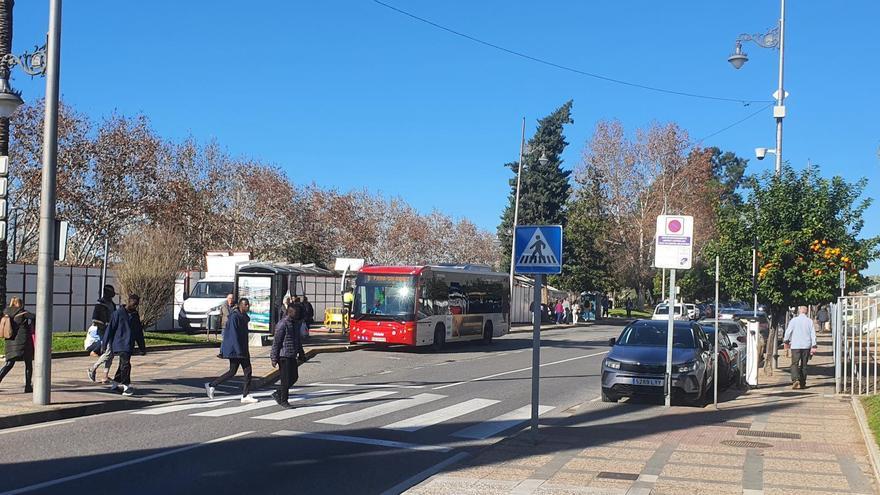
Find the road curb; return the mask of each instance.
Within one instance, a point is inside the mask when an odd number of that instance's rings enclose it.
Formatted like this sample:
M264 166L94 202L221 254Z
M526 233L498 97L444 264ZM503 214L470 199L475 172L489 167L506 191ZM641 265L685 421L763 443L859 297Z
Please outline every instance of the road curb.
M220 341L213 343L183 344L179 345L167 345L147 347L147 351L154 352L161 351L182 350L203 348L220 347ZM88 357L90 354L86 351L65 351L61 352L52 353L52 359L59 359L77 357Z
M7 429L54 421L63 420L99 414L128 410L133 410L181 399L155 400L141 400L118 399L104 402L80 405L72 407L61 407L53 409L0 417L0 431Z
M880 482L880 450L868 425L867 417L862 404L857 396L852 396L851 401L869 456L872 465L875 481Z

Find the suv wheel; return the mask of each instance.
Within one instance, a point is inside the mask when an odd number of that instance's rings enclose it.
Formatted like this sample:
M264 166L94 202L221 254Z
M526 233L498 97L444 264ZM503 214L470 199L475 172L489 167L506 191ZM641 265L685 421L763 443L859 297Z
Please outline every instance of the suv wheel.
M601 395L601 401L603 402L610 403L614 403L618 402L619 398L613 395L606 391L608 389L602 388Z

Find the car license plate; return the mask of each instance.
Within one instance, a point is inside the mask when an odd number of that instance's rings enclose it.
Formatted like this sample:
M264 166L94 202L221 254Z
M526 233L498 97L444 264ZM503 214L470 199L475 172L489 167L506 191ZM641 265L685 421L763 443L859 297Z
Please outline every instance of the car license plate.
M633 385L659 386L663 386L665 380L661 379L637 378L633 378Z

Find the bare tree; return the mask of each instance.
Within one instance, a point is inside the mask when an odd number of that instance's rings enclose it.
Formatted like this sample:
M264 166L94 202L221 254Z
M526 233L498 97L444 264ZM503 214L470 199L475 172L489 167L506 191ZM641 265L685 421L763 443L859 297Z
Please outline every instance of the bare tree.
M172 300L175 279L182 266L183 247L175 233L166 229L155 227L149 227L139 232L129 235L122 243L120 253L121 261L116 268L123 295L136 294L140 296L139 311L142 323L145 328L155 325L166 312L166 305Z

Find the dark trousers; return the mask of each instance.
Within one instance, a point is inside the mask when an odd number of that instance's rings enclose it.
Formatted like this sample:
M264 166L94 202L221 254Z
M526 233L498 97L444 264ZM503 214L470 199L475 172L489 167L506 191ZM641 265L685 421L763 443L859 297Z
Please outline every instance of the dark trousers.
M288 401L290 388L298 379L298 363L296 358L285 358L283 357L279 359L279 376L280 380L277 391L278 401L284 403Z
M24 362L25 368L25 387L32 387L33 364L32 360L26 360L19 358L13 358L6 361L0 370L0 381L2 381L13 367L15 363L20 360Z
M791 366L790 371L792 383L800 382L801 388L805 386L807 374L807 364L810 357L810 349L791 349Z
M242 389L242 395L247 396L250 388L252 376L252 366L249 358L229 358L229 370L225 373L210 383L210 387L214 387L230 379L235 376L240 365L244 374L244 381Z
M123 385L130 385L131 381L131 353L127 352L119 352L114 354L119 357L119 362L117 370L113 379L113 381Z

